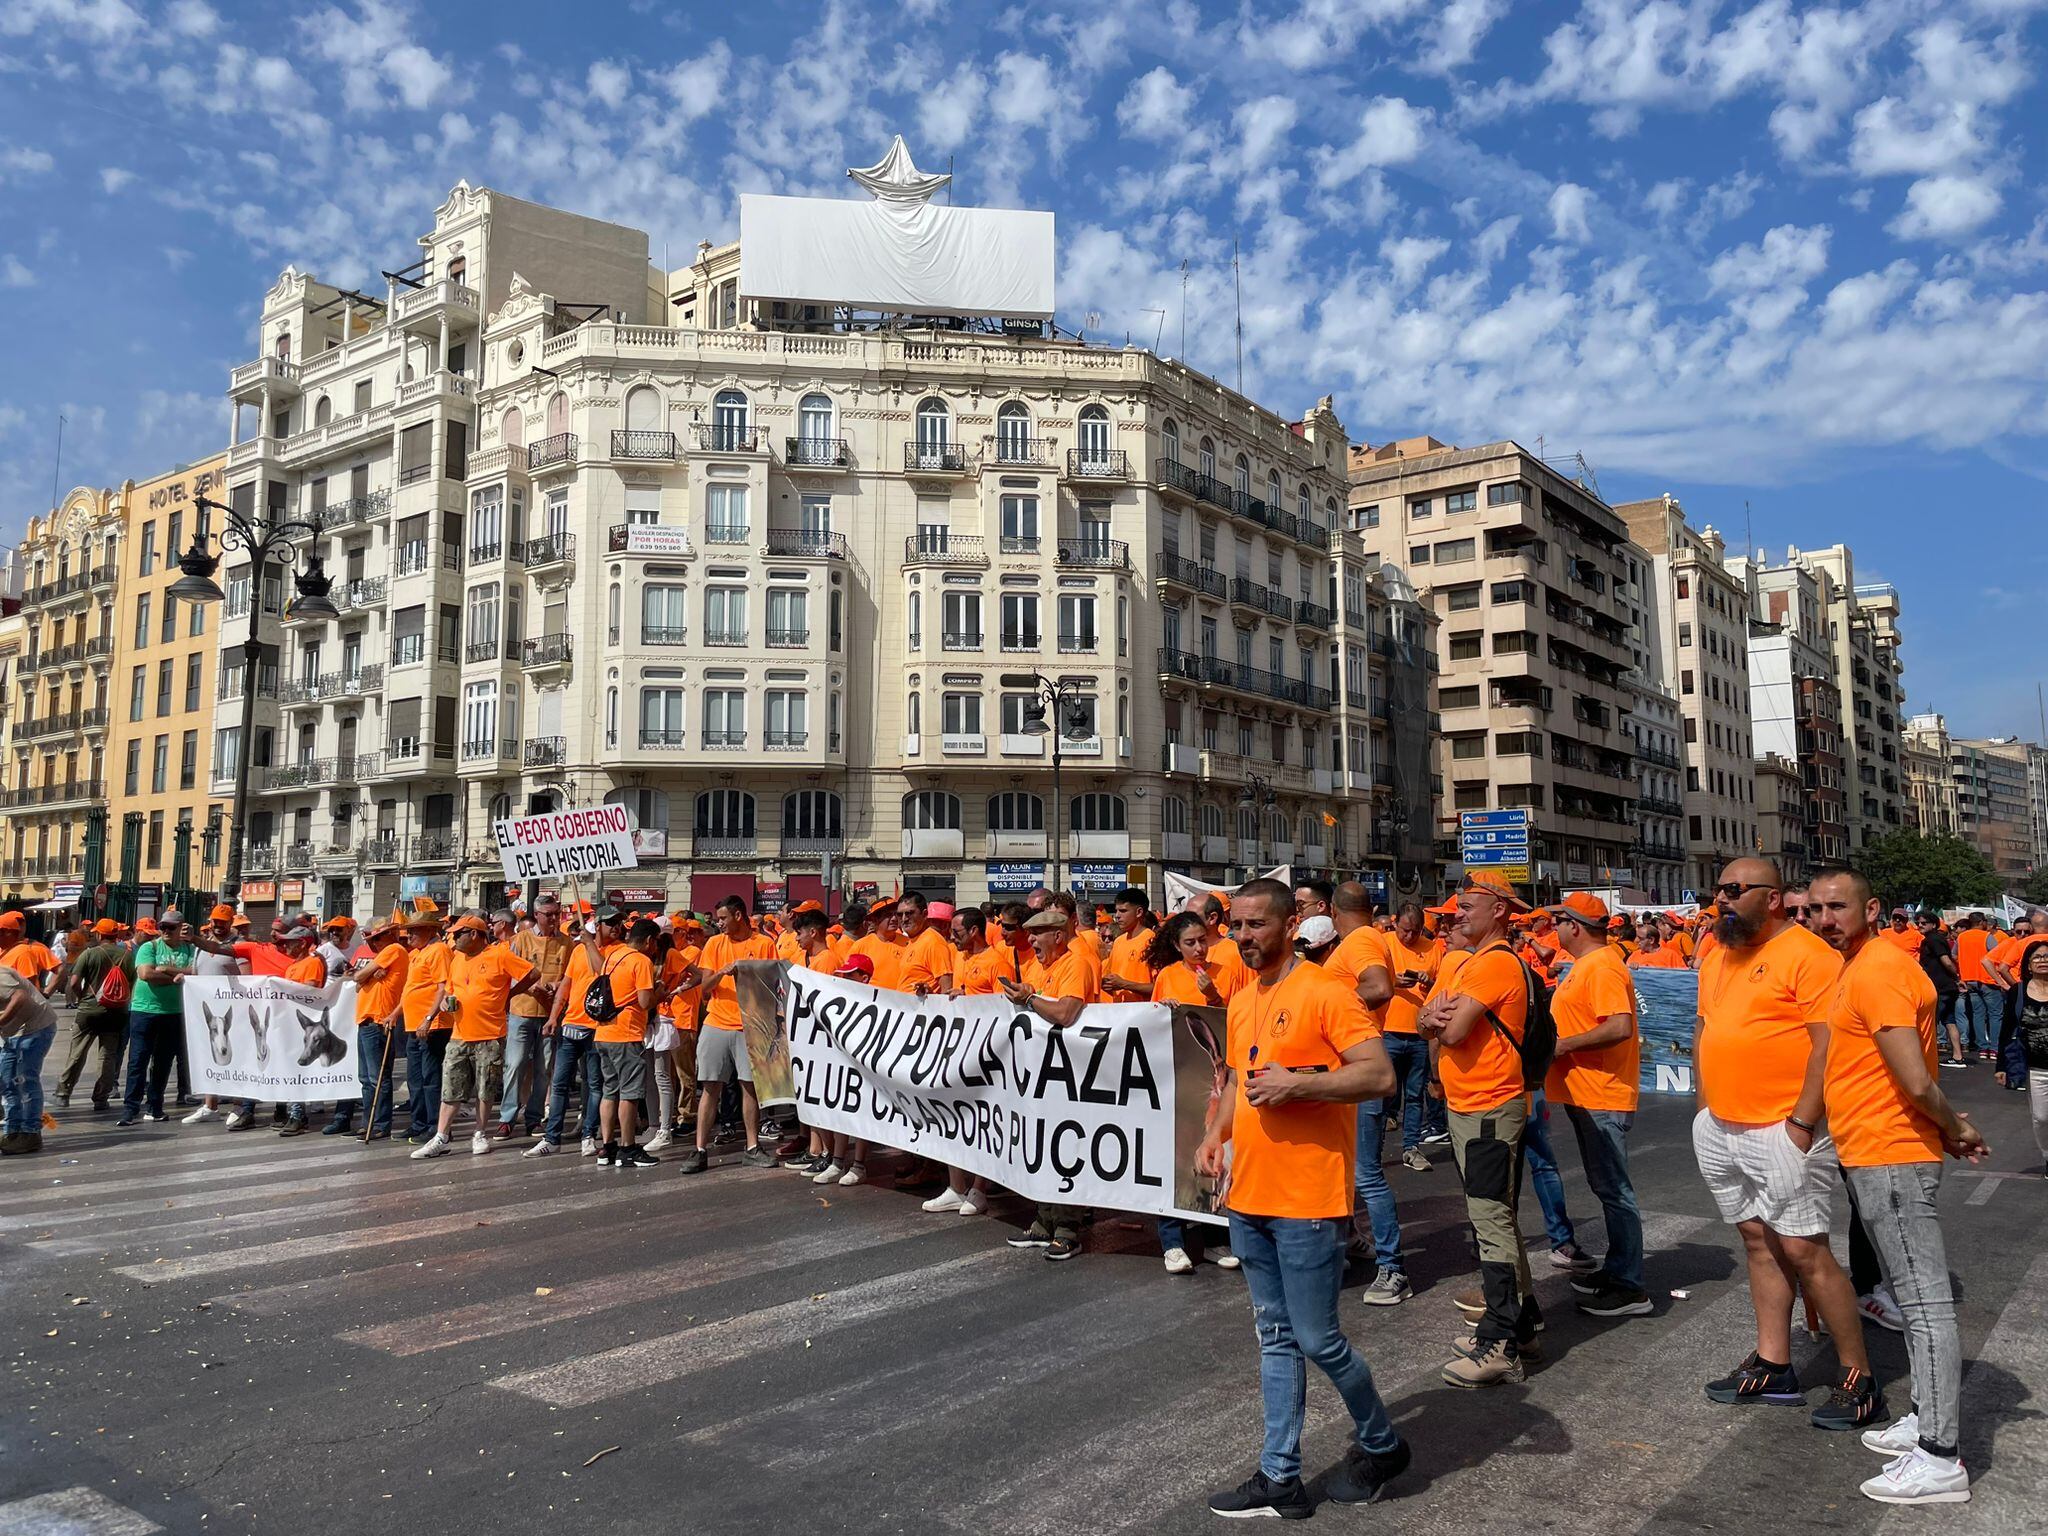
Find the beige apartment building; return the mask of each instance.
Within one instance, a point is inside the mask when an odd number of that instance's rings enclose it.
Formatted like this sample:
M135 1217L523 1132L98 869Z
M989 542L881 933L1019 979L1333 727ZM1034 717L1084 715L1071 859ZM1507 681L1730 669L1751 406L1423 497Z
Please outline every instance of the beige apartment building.
M1635 882L1637 784L1634 740L1625 723L1632 704L1628 538L1622 520L1599 497L1512 441L1462 449L1424 436L1350 452L1350 517L1368 559L1398 563L1436 614L1442 667L1437 698L1442 723L1435 762L1446 788L1437 813L1441 846L1453 869L1457 867L1458 811L1525 806L1532 814L1532 876L1541 889Z
M1908 800L1902 758L1905 711L1900 606L1896 588L1884 583L1857 583L1852 549L1840 544L1820 550L1799 552L1801 560L1827 578L1828 630L1842 710L1842 749L1846 795L1847 842L1850 853L1903 826Z
M1813 865L1808 850L1805 815L1805 786L1798 765L1773 751L1756 758L1754 769L1757 792L1758 850L1777 864L1788 883L1803 883Z
M1669 689L1678 700L1682 721L1689 887L1697 892L1710 888L1727 860L1756 851L1758 834L1749 689L1748 596L1741 580L1727 567L1723 540L1715 528L1692 529L1677 498L1666 495L1616 506L1633 542L1648 555L1656 600L1644 606L1648 634L1645 652L1652 682Z
M1760 760L1776 755L1795 764L1803 782L1802 861L1809 866L1843 862L1847 856L1847 784L1843 754L1843 718L1833 646L1828 627L1831 578L1811 566L1795 548L1780 566L1745 557L1729 561L1729 568L1746 587L1749 605L1749 674L1753 748Z
M1927 838L1962 836L1962 826L1957 785L1950 766L1951 744L1944 717L1938 713L1926 713L1910 717L1904 729L1902 756L1909 799L1910 825Z
M2016 738L1969 739L1950 736L1948 743L1950 776L1955 788L1958 833L1981 852L2007 887L2016 889L2036 867L2030 806L2029 777L2032 745Z

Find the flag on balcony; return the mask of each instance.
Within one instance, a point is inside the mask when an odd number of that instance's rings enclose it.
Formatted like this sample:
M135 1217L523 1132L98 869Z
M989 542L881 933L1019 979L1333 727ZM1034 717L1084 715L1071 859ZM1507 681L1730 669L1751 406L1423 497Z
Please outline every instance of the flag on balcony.
M1332 814L1327 812L1322 813L1321 820L1326 827L1335 828L1338 824L1338 818Z

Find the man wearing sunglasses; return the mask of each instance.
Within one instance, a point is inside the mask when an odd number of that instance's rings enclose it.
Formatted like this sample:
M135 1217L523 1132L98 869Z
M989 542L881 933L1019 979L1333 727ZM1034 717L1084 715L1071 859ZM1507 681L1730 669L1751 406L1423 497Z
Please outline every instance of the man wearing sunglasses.
M1707 1384L1707 1397L1720 1403L1805 1405L1805 1392L1790 1361L1790 1318L1796 1287L1816 1306L1835 1342L1843 1378L1810 1418L1817 1428L1848 1431L1884 1421L1886 1406L1869 1372L1855 1291L1829 1248L1831 1195L1840 1174L1833 1141L1821 1127L1829 1040L1828 1015L1843 962L1829 943L1785 916L1782 877L1770 861L1747 857L1728 864L1715 891L1717 946L1700 968L1700 1019L1693 1047L1700 1107L1692 1132L1700 1170L1723 1216L1743 1237L1756 1329L1756 1347L1730 1375Z

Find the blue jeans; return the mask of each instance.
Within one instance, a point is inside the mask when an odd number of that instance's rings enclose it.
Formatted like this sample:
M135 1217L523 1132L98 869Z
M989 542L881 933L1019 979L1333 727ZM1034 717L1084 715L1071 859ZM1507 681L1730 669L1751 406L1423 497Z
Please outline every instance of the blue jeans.
M1541 1211L1549 1242L1553 1250L1574 1241L1574 1227L1566 1211L1564 1192L1558 1166L1548 1138L1549 1111L1545 1094L1538 1092L1532 1095L1531 1111L1522 1146L1522 1153Z
M1339 1289L1345 1265L1346 1223L1342 1218L1306 1219L1248 1216L1232 1212L1230 1218L1231 1247L1240 1260L1250 1293L1259 1345L1264 1436L1259 1469L1271 1480L1286 1481L1298 1478L1306 1392L1306 1361L1313 1361L1330 1379L1354 1419L1356 1443L1368 1452L1386 1454L1400 1443L1368 1366L1341 1331L1338 1310Z
M1570 1104L1564 1109L1575 1135L1588 1182L1604 1211L1608 1247L1601 1272L1619 1285L1638 1292L1643 1290L1643 1227L1629 1172L1626 1139L1634 1118L1633 1112L1589 1110Z
M581 1124L583 1136L596 1136L598 1124L599 1082L598 1062L594 1039L576 1039L563 1034L555 1037L554 1065L547 1114L543 1132L543 1139L557 1147L561 1143L569 1091L574 1081L578 1066L582 1064L585 1083Z
M1396 1201L1382 1166L1382 1150L1385 1126L1392 1098L1360 1102L1357 1107L1357 1135L1354 1185L1356 1198L1352 1220L1353 1240L1361 1242L1369 1233L1379 1269L1404 1274L1400 1225Z
M45 1059L55 1039L55 1022L41 1030L0 1040L0 1102L4 1104L4 1134L41 1134L44 1099L42 1073Z
M1395 1071L1398 1096L1401 1102L1401 1143L1403 1152L1416 1149L1422 1140L1425 1113L1430 1105L1427 1093L1429 1054L1427 1044L1417 1035L1389 1033L1383 1036L1383 1042Z
M134 1116L144 1111L162 1117L165 1086L177 1061L183 1022L181 1014L149 1012L138 1008L130 1011L127 1079L124 1100L125 1115Z
M1965 1050L1996 1050L2003 996L1999 989L1986 982L1965 982L1961 984L1960 1017Z
M391 1127L394 1091L394 1063L386 1054L386 1042L394 1033L374 1022L360 1022L357 1031L357 1069L361 1089L360 1106L368 1125L377 1132L388 1133ZM357 1106L347 1101L337 1101L334 1113L335 1123L345 1126L351 1123ZM391 1055L396 1055L396 1040L391 1040ZM410 1081L410 1055L408 1051L408 1077Z
M406 1134L413 1136L432 1133L438 1126L444 1058L452 1029L410 1032L407 1039L407 1083L412 1112Z
M545 1021L542 1017L513 1015L509 1020L503 1081L503 1100L498 1119L508 1127L520 1118L521 1104L518 1082L523 1065L531 1064L531 1081L524 1098L524 1121L529 1132L540 1128L549 1094L550 1079L547 1045L540 1032Z

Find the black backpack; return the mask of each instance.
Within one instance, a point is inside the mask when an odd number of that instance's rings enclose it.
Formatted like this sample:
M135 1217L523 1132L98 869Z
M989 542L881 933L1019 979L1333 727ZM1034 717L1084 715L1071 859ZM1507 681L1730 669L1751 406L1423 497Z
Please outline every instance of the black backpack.
M1523 1037L1518 1042L1491 1008L1485 1010L1490 1026L1514 1047L1522 1063L1524 1090L1533 1093L1542 1089L1555 1054L1557 1035L1551 1008L1551 990L1519 955L1503 946L1521 969L1528 994Z
M588 1018L596 1025L610 1022L618 1017L620 1009L613 996L609 983L612 966L608 966L587 985L583 1001L584 1010Z

